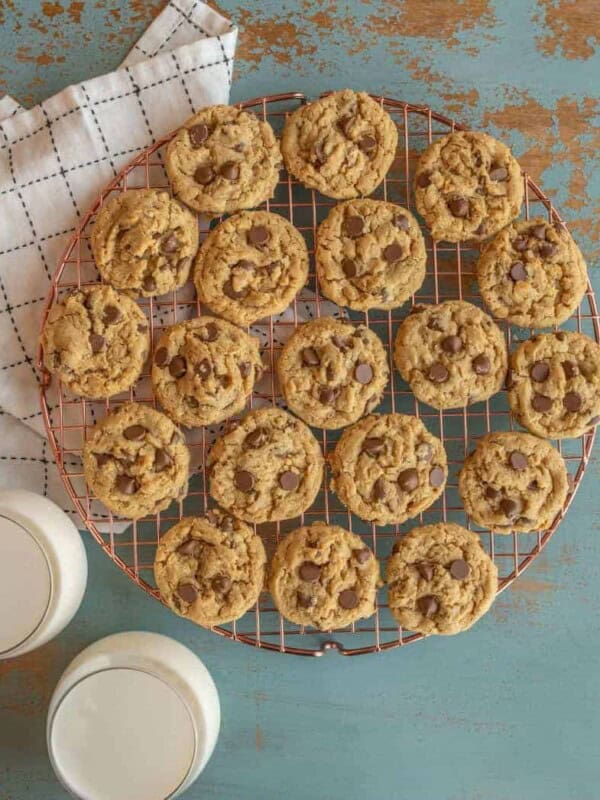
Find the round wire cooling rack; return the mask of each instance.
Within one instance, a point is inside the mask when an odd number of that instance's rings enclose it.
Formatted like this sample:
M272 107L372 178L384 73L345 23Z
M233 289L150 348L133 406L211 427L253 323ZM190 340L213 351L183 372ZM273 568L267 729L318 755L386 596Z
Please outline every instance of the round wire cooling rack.
M457 490L457 474L476 438L492 430L512 430L514 426L505 391L465 409L439 411L418 402L394 368L392 356L394 333L410 305L390 311L349 312L322 299L313 266L307 284L285 313L253 324L252 332L262 338L266 374L247 405L284 404L276 386L274 366L283 343L298 324L310 318L333 313L367 325L380 335L389 355L391 378L378 411L410 413L422 418L429 430L443 440L448 456L449 475L445 493L431 508L401 526L377 527L352 515L327 488L328 475L313 506L298 519L257 526L269 552L290 529L321 519L341 525L361 535L383 564L395 540L415 525L450 519L480 532L483 545L498 566L501 592L537 557L565 515L587 465L594 439L594 430L577 439L554 442L566 461L571 481L569 498L549 529L535 533L500 534L473 526L464 513ZM84 481L81 460L82 445L90 428L111 409L128 400L155 404L147 366L139 382L128 392L101 402L75 397L43 368L40 351L37 364L41 372L41 406L47 433L62 480L87 529L105 552L137 585L159 600L159 594L153 582L153 558L160 535L184 516L202 514L209 508L205 470L207 450L218 429L195 429L187 434L193 465L188 495L162 513L133 522L110 514L90 493ZM211 629L220 635L261 648L299 655L321 655L332 648L345 655L364 654L404 646L424 637L400 628L389 612L384 588L379 594L375 615L343 629L325 633L291 624L281 617L265 591L256 607L234 623ZM44 314L68 291L99 280L88 242L96 214L109 197L132 188L149 187L171 189L164 168L163 152L173 133L136 157L106 188L81 221L55 271ZM389 173L373 196L412 208L411 173L420 151L436 138L464 127L428 108L373 95L395 121L399 136L398 153ZM410 303L436 303L446 299L464 299L482 306L475 289L475 262L479 251L471 243L435 243L423 227L428 255L427 278ZM286 217L303 233L312 256L317 226L335 203L283 174L273 197L263 207ZM181 290L158 298L138 300L149 320L153 343L164 327L203 312L190 284ZM301 93L288 93L249 100L238 105L267 120L280 132L285 116L307 100ZM593 289L588 285L583 303L563 328L580 331L600 342L600 327ZM549 199L529 176L524 175L524 217L543 215L556 224L564 224ZM316 432L325 453L332 449L341 432L320 430ZM508 344L528 338L532 332L502 324ZM205 235L211 225L200 218L201 234Z

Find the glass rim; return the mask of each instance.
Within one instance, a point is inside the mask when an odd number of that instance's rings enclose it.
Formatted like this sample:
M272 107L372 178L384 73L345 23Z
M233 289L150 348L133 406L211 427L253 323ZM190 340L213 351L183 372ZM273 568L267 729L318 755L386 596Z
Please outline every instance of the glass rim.
M12 644L7 648L0 651L0 658L4 658L12 654L30 641L39 631L47 619L51 605L54 599L55 585L50 561L44 548L35 534L19 521L10 516L5 513L0 513L0 519L4 519L14 524L27 534L42 554L46 567L48 573L49 587L48 599L43 612L39 620L31 630L16 644Z
M192 772L198 753L198 731L190 705L178 688L154 671L143 667L129 666L111 666L96 669L78 678L66 691L53 709L47 721L46 741L49 759L55 775L62 786L75 800L89 800L78 793L69 784L66 776L60 768L52 746L52 735L57 715L64 702L76 688L90 678L103 673L118 671L124 671L142 673L158 680L172 691L183 706L190 721L193 737L193 748L189 764L182 778L176 786L160 800L172 800L185 784Z

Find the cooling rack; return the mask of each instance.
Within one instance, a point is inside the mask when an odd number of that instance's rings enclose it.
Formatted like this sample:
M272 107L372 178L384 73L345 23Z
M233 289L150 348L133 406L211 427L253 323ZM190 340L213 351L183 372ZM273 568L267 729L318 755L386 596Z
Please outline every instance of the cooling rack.
M554 442L567 462L571 488L566 502L549 529L535 533L501 534L472 525L463 511L457 491L457 474L466 455L473 449L476 438L492 430L511 430L516 426L511 418L505 390L488 400L462 409L438 411L418 402L393 366L393 340L398 325L415 303L436 303L446 299L464 299L482 306L476 287L474 268L479 249L468 243L435 243L423 227L428 257L427 280L407 305L391 311L347 312L321 298L313 263L308 282L286 313L254 324L250 330L262 338L266 374L247 405L283 404L275 379L274 366L283 343L299 323L328 313L347 317L351 322L367 324L383 341L389 355L391 379L378 411L415 414L445 443L450 470L445 494L417 518L398 526L376 527L350 514L327 488L328 475L313 506L298 519L257 526L269 552L288 530L321 519L341 525L361 535L383 564L395 540L413 526L448 519L480 532L483 545L498 566L501 592L524 571L541 551L565 515L587 465L594 438L593 431L577 439ZM133 522L110 514L92 497L82 477L81 450L86 435L97 420L126 400L155 404L147 368L140 381L127 393L99 402L74 397L43 368L40 351L37 365L41 372L41 406L47 433L64 485L90 533L103 550L139 587L159 600L151 569L159 536L183 516L203 513L211 506L205 476L206 452L218 430L202 428L187 433L193 467L188 496L162 513ZM365 654L408 645L424 637L401 628L390 615L384 588L379 594L375 616L327 634L286 622L278 613L266 592L256 606L237 622L211 629L216 633L245 644L289 654L318 656L331 649L345 655ZM109 197L132 188L155 187L170 190L162 156L172 133L135 158L103 192L81 221L71 239L54 275L44 314L68 291L99 280L88 243L96 214ZM399 129L398 153L389 174L373 196L413 208L412 175L419 152L436 138L464 127L426 107L373 95L391 116ZM303 234L312 257L317 226L335 202L303 187L284 171L273 198L262 206L289 219ZM173 294L139 301L149 320L154 343L164 327L203 312L190 284ZM255 98L238 105L270 122L280 132L285 116L307 100L300 92ZM531 177L524 175L524 217L542 215L558 225L563 223L555 207ZM594 293L589 283L582 305L563 328L582 332L600 341L600 329ZM532 333L501 323L509 348ZM332 449L341 432L315 430L325 453ZM201 232L204 236L213 223L200 219Z

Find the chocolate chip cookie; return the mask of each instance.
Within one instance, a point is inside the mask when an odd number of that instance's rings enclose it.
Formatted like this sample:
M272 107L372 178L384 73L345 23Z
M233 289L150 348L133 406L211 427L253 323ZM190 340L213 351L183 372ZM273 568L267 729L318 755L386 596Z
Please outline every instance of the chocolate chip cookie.
M549 443L529 434L513 432L497 432L488 434L478 439L476 449L467 457L459 476L459 491L467 514L479 525L492 528L498 533L523 532L543 530L549 526L563 506L568 492L567 470L562 456Z
M518 216L523 200L524 189L521 168L508 147L487 134L479 132L453 132L435 140L420 156L415 175L415 198L417 211L424 217L434 239L452 242L470 240L481 241L495 234Z
M387 582L389 586L389 607L392 614L405 629L426 634L456 634L469 628L490 608L497 591L497 568L483 548L477 535L452 522L445 522L414 528L395 545L387 564Z
M511 354L509 380L509 400L512 411L519 423L537 436L560 439L580 436L600 421L600 345L585 335L573 332L559 331L555 333L537 335L524 342Z
M134 189L114 196L105 203L99 212L91 235L91 245L96 264L103 279L115 287L136 295L147 297L162 295L182 286L188 279L192 259L198 248L199 237L197 220L194 214L171 197L168 192L156 189Z
M294 518L311 506L320 488L323 476L324 461L319 444L306 424L277 408L265 408L252 411L245 416L234 429L225 434L216 441L209 453L210 492L214 499L236 517L254 523Z
M336 319L324 317L299 326L284 347L277 364L277 369L281 391L289 408L312 426L333 429L348 425L373 409L380 401L387 383L389 372L385 350L377 335L363 325L356 326Z
M278 313L286 309L307 280L309 263L306 245L302 236L290 223L281 216L263 211L241 213L226 220L211 231L199 250L195 265L194 279L199 299L216 313L239 325L247 325L266 316Z
M395 362L402 376L419 400L439 409L461 407L487 399L501 389L507 370L507 350L503 334L489 316L469 302L451 300L435 305L416 306L400 326L395 343Z
M388 202L365 199L343 202L334 207L318 229L316 245L316 267L321 291L327 297L340 305L363 311L372 308L390 309L401 305L421 287L425 277L426 253L424 241L417 221L406 209Z
M340 527L316 521L312 526L301 527L291 532L279 543L269 569L269 588L279 612L287 619L297 624L311 626L321 630L329 630L344 627L359 619L369 617L375 612L376 592L381 583L379 565L373 553L358 536Z
M189 460L189 452L183 435L168 417L149 406L137 403L127 403L112 411L94 426L83 447L83 466L85 479L93 494L102 501L109 510L120 516L135 519L164 510L176 499L182 499L187 491Z
M94 285L77 290L52 306L41 335L44 365L75 393L90 398L106 398L124 391L134 384L140 375L149 350L149 328L144 313L130 297L104 285Z
M541 217L527 221L518 221L508 226L483 248L477 264L478 281L482 297L494 316L524 327L546 327L562 323L573 313L583 298L587 284L587 268L581 252L564 226L550 224Z
M239 618L256 603L264 585L266 556L262 540L249 525L225 514L220 510L210 510L205 517L198 518L186 517L171 528L161 538L154 561L154 576L163 600L175 613L200 625L208 627L227 623Z
M338 199L347 199L371 194L384 178L395 157L398 136L395 124L379 103L363 92L348 90L339 91L300 107L287 118L282 137L281 149L287 170L307 187L319 190L324 195Z
M152 381L156 396L167 414L176 422L185 426L199 426L219 422L242 410L257 380L263 372L259 348L259 341L236 326L224 320L206 315L166 328L156 344L152 370Z
M361 518L379 525L400 523L428 508L443 493L448 471L446 454L440 440L429 432L418 418L400 414L369 415L344 431L329 459L333 475L331 488L351 511Z
M215 216L253 207L272 197L279 175L281 156L275 135L270 125L253 114L230 106L211 106L202 109L185 123L168 145L166 155L166 167L175 195L195 211Z

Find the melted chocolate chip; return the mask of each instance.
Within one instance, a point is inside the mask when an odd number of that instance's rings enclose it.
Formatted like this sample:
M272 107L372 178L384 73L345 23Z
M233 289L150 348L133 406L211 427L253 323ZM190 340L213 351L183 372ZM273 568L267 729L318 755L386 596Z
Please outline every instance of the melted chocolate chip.
M156 290L157 286L156 281L153 276L149 275L144 278L142 282L142 286L145 291L152 292Z
M247 237L249 243L257 247L264 247L268 242L270 238L270 233L267 227L262 225L251 227L248 232Z
M366 134L359 139L357 143L359 148L364 152L368 154L373 152L377 147L377 140L373 136Z
M528 460L527 456L523 453L515 450L509 454L509 464L514 470L521 471L527 468L528 464Z
M500 491L488 485L485 490L485 497L490 500L495 500L502 495Z
M571 379L579 375L579 368L577 364L573 362L569 361L564 361L561 366L562 366L566 379Z
M359 269L358 263L354 259L350 258L343 258L341 265L342 270L346 276L346 277L351 278L355 277L358 273Z
M361 565L366 563L370 559L371 555L371 551L366 547L358 549L354 549L352 552L354 557Z
M396 243L392 243L386 247L383 251L383 256L386 262L391 264L395 263L399 261L403 258L404 254L403 249L400 244Z
M139 486L135 478L128 475L124 474L117 477L116 482L116 488L122 493L126 495L131 495L135 494L139 490Z
M469 210L469 203L467 199L463 197L455 197L448 201L448 207L453 216L457 218L463 218L468 216Z
M517 237L512 241L512 246L515 251L520 252L524 252L528 247L528 241L527 237L521 235Z
M545 258L550 258L558 252L558 245L550 242L544 242L540 245L539 250L540 254Z
M227 180L232 181L237 181L239 177L240 171L239 165L235 162L230 161L223 164L220 168L220 175Z
M184 555L188 555L196 558L199 556L202 546L200 542L191 538L189 538L180 545L177 549L177 553Z
M186 375L187 369L187 364L185 358L181 356L175 356L172 360L169 365L169 371L172 377L176 378L180 378Z
M359 602L359 598L358 595L354 589L347 589L340 592L338 599L339 605L343 608L347 610L353 609L357 607Z
M102 335L91 333L89 339L90 345L92 353L95 354L99 352L104 348L105 343L105 339Z
M311 561L304 561L300 566L298 571L300 579L309 583L316 583L319 579L321 572L321 566Z
M516 261L511 265L509 273L510 278L515 282L527 280L528 274L524 264L520 261Z
M180 582L177 588L177 593L181 599L190 604L194 602L198 594L197 589L190 583L184 582Z
M177 251L179 247L179 241L175 233L172 231L165 234L160 245L160 249L163 254L169 254L173 253Z
M456 580L463 580L469 575L470 569L469 564L463 559L457 559L450 563L449 571L452 578Z
M535 393L532 399L532 407L537 411L542 413L549 411L552 407L552 399L549 397L541 394Z
M299 475L295 472L287 470L289 471L285 471L279 475L278 481L281 488L286 491L292 491L298 488L300 481Z
M493 163L490 168L489 172L489 176L491 180L499 182L507 180L508 176L508 170L503 166L497 163Z
M316 350L312 347L308 347L301 350L301 355L302 361L305 366L316 366L320 365L320 359L318 354Z
M417 606L422 615L428 618L432 617L439 609L439 604L436 598L431 595L426 595L417 599Z
M563 405L567 411L575 413L581 410L582 404L583 406L583 401L580 394L573 391L571 391L566 393L563 399Z
M166 450L162 449L159 449L155 451L154 468L157 471L161 471L168 467L172 464L172 460L170 456Z
M410 225L408 217L402 214L397 214L393 220L393 224L398 228L403 231L408 232Z
M456 353L463 349L463 344L462 340L459 336L453 335L444 338L441 343L441 346L444 351L452 353Z
M372 492L374 500L383 500L386 495L386 480L382 477L378 477L374 483Z
M548 378L550 371L550 367L546 362L542 361L537 361L531 366L529 374L532 380L536 382L544 382Z
M362 235L364 228L364 219L359 216L350 216L345 218L342 226L344 234L350 238L357 238Z
M207 125L201 123L190 127L188 130L188 134L191 146L196 149L200 147L208 138L209 132Z
M313 607L316 603L316 599L310 595L301 591L297 591L296 598L298 606L302 608L308 608Z
M354 370L354 377L357 382L361 384L366 385L370 383L373 378L373 370L370 364L363 362L357 364Z
M421 188L425 188L429 186L431 182L430 175L426 172L422 172L417 176L416 181L416 185Z
M322 404L327 405L333 404L338 394L338 390L334 388L330 387L325 387L320 390L319 395L319 400Z
M372 456L376 456L377 455L385 450L385 440L380 437L368 437L364 439L362 446L362 451Z
M244 470L236 470L234 477L234 484L239 491L246 493L250 492L254 488L255 482L254 474Z
M113 458L112 454L106 453L95 454L96 463L99 468L110 462Z
M439 466L434 466L430 472L429 477L429 481L432 488L438 488L443 485L445 478L445 473L443 469Z
M196 170L194 174L194 179L198 184L203 185L207 185L211 183L215 176L214 171L210 165L200 165Z
M397 481L399 486L405 491L410 492L417 488L419 482L419 478L417 470L413 468L408 468L399 473Z
M517 517L520 513L522 509L522 504L520 500L512 499L507 497L502 499L500 503L500 507L503 512L508 519L513 519Z
M218 337L218 326L214 323L208 323L200 332L201 338L205 341L215 341Z
M438 362L433 364L429 369L427 378L432 382L435 383L443 383L447 381L449 377L449 373L446 367L442 364Z
M231 589L232 583L231 579L225 575L218 575L213 578L211 582L211 586L215 592L221 594L225 594Z
M137 441L142 440L145 436L147 431L145 427L136 424L128 427L123 430L123 435L127 440L132 441Z
M121 311L117 307L112 305L109 305L104 308L103 318L102 321L105 326L115 323L120 320L122 316Z
M546 236L546 229L545 225L541 224L542 225L537 225L531 228L531 234L536 238L540 240L545 240Z
M416 563L416 568L422 578L427 582L431 581L434 575L434 565L429 562L424 561Z
M489 373L491 369L491 364L490 360L488 356L484 354L480 354L474 358L472 362L472 366L474 371L477 375L485 375Z

